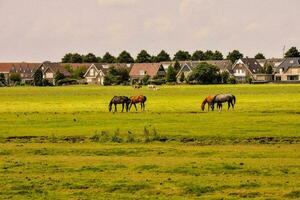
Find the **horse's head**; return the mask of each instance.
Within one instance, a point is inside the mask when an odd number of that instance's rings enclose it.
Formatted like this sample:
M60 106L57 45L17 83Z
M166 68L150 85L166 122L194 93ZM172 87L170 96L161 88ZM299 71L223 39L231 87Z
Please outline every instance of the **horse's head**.
M205 106L207 102L207 98L205 98L201 105L202 112L203 111L205 110Z

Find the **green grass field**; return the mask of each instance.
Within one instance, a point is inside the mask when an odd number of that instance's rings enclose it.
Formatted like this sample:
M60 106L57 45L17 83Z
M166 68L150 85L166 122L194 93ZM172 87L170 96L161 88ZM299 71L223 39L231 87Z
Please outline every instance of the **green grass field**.
M25 87L0 88L0 199L147 199L295 199L300 197L300 85L215 85L211 86L164 86L158 91L152 91L145 88L136 91L130 87L106 87L88 86L54 87L45 88ZM124 95L129 96L143 94L147 96L146 108L145 112L113 113L108 113L108 103L114 95ZM228 112L225 105L223 112L200 112L201 101L207 96L218 93L234 93L237 98L236 110Z

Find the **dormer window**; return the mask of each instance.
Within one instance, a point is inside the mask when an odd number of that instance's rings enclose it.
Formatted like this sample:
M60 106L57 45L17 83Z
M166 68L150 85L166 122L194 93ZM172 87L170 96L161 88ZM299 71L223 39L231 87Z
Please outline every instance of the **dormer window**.
M143 70L140 70L139 72L140 76L141 74L142 76L147 74L147 72Z
M295 62L292 60L291 59L290 64L293 64Z

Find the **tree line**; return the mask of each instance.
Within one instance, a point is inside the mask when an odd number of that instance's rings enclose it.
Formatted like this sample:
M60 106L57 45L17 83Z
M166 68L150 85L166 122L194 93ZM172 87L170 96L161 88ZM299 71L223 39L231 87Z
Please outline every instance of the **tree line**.
M132 57L130 53L124 50L118 56L114 56L107 51L102 57L96 55L92 53L88 53L87 55L82 55L78 53L66 53L62 59L62 63L154 63L158 62L179 61L185 61L190 60L194 61L213 60L224 60L224 55L220 51L216 51L208 50L207 51L197 50L191 54L190 52L182 50L177 51L171 59L170 54L163 50L156 55L151 55L145 50L141 50L135 58ZM234 50L230 52L225 58L234 62L238 59L245 57L239 50ZM257 53L255 56L256 59L265 59L265 56L261 53Z

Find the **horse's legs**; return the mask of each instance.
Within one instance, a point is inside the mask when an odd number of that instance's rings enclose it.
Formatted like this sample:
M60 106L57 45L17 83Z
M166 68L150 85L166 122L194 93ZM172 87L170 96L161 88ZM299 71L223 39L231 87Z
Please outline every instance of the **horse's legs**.
M228 109L229 111L230 107L231 102L229 100L228 102Z
M231 104L234 111L234 103L232 101Z
M135 107L136 111L138 111L135 103L133 104Z
M122 103L122 113L124 110L124 103Z
M113 112L117 112L117 104L114 104L115 108L115 111Z
M145 112L145 102L143 102L143 109Z

